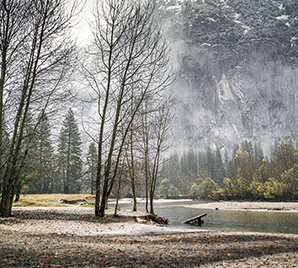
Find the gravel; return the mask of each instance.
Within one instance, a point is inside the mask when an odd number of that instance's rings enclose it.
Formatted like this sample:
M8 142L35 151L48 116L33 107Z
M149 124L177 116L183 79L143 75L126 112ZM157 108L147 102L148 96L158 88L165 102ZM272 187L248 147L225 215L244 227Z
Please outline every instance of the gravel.
M298 235L283 234L207 231L201 230L196 232L183 229L175 229L164 226L158 226L151 223L144 224L137 221L138 217L144 213L129 212L121 211L116 219L111 216L101 219L93 217L93 208L70 206L72 207L48 208L13 208L13 217L0 219L0 267L288 267L298 267ZM112 211L107 211L110 216Z

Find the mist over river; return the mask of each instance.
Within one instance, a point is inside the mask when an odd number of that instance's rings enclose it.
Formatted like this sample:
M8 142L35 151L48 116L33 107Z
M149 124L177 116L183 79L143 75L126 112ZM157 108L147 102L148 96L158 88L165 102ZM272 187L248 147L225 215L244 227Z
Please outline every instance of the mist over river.
M190 200L184 201L155 202L155 213L159 216L166 218L170 221L169 227L178 227L190 229L229 231L261 232L274 233L287 233L298 234L298 213L292 212L281 212L257 210L253 211L233 210L200 209L191 207L192 205L204 202L202 201L193 201ZM208 214L203 218L205 222L203 226L200 227L187 224L182 224L182 222L190 218L191 218L204 213ZM132 204L125 203L120 205L120 209L132 210ZM145 212L145 203L138 203L138 210Z

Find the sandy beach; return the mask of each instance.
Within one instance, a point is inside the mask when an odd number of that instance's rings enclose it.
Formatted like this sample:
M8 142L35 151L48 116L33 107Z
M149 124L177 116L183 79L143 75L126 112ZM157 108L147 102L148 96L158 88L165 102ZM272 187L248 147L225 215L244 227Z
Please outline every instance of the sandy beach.
M256 202L242 201L244 202L238 201L211 201L213 202L208 202L186 205L189 207L201 209L205 209L232 210L250 210L254 211L257 210L261 211L290 212L298 212L298 202L260 202L254 201ZM194 200L188 199L156 199L153 203L167 203L172 202L170 203L189 201L190 203ZM132 203L132 199L124 198L119 201L119 204L127 204ZM145 199L138 198L137 203L144 203ZM116 202L110 202L110 204L114 204Z
M215 202L196 204L190 205L190 207L204 209L208 209L229 210L250 210L254 211L257 210L261 211L290 212L297 212L298 214L298 202L248 202L218 201L220 202Z
M201 229L197 231L184 229L176 229L137 220L145 213L137 212L121 211L118 218L108 217L104 219L93 218L93 208L73 206L67 207L12 208L14 217L0 219L0 267L288 267L298 267L298 235L286 234L272 234L240 232L205 231Z

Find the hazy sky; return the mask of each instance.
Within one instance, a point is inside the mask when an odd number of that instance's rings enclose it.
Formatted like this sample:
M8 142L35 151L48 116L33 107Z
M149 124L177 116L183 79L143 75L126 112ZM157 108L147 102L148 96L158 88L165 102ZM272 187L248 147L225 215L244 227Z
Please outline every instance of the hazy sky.
M83 46L89 44L90 44L92 37L92 33L89 24L92 20L93 14L92 16L92 12L94 4L94 0L86 0L86 4L82 11L77 18L78 22L74 28L74 34L76 38L77 36L78 41L78 45Z

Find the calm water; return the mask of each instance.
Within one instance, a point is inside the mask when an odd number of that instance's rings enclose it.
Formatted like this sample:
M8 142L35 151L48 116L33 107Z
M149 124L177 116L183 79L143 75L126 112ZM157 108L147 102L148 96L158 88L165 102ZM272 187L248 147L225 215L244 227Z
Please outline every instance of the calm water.
M278 212L245 211L212 210L204 209L197 209L186 207L190 204L200 203L197 201L183 201L181 202L155 203L155 213L159 216L167 218L170 222L170 225L174 227L194 228L198 228L212 230L241 231L249 231L281 233L293 233L298 234L298 213ZM182 224L182 221L207 212L207 216L204 217L205 224L201 227L194 226L186 224ZM132 204L121 204L120 209L132 209ZM145 211L144 204L138 204L138 211Z

